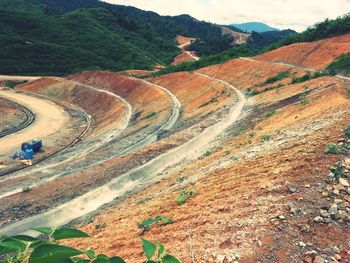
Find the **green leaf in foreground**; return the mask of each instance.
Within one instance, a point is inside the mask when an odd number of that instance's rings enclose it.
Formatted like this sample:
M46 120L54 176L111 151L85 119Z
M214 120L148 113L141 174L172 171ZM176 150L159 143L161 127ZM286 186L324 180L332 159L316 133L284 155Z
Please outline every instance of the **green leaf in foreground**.
M167 255L162 258L163 263L181 263L181 261L180 261L176 258L175 257L170 255Z
M148 259L151 259L155 253L157 248L156 245L151 242L146 240L143 238L141 238L142 242L143 250L145 254Z
M74 238L80 238L89 237L89 235L79 230L70 228L59 228L54 231L53 235L52 235L55 240L69 239Z
M64 246L53 244L45 244L39 246L35 248L30 256L29 263L55 263L63 261L70 258L71 257L79 255L84 253L82 251L72 248Z
M39 227L35 228L30 228L35 231L46 235L50 235L54 232L54 228L48 227Z

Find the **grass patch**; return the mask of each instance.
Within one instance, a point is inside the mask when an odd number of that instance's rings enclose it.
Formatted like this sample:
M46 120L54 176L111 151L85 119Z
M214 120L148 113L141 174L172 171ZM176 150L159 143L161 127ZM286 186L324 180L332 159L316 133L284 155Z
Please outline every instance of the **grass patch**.
M209 105L210 104L218 101L218 100L217 96L216 98L213 98L199 106L199 108L201 108Z
M155 112L151 112L148 114L143 118L141 119L148 119L153 117L158 114Z
M328 154L340 154L341 152L341 151L340 147L336 144L327 144L325 148L325 153Z
M138 224L138 228L139 228L145 231L150 231L151 229L152 224L157 223L155 224L160 224L167 225L173 223L174 221L170 218L162 216L157 216L153 219L154 218L148 218L144 220L140 223Z
M274 76L269 78L264 82L261 85L261 86L274 83L281 80L286 78L289 77L289 70L281 72Z
M190 190L184 189L183 188L180 192L179 196L176 199L176 201L178 205L182 205L185 204L188 199L197 195L198 193L199 192L195 189Z
M18 85L20 85L28 82L26 81L7 81L3 84L8 88L12 89L14 88Z
M274 109L272 110L270 110L266 112L265 117L269 118L270 117L271 117L276 114L276 110Z
M271 136L269 135L263 135L260 137L260 141L262 142L266 142L270 140L271 138Z

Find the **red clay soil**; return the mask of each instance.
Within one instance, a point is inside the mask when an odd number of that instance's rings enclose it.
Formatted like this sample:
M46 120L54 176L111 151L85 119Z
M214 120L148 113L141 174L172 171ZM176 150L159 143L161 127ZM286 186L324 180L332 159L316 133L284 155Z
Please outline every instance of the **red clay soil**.
M218 108L232 103L232 98L230 98L232 91L230 90L223 84L200 75L194 73L182 72L165 75L155 78L150 78L149 81L169 89L180 101L183 107L183 112L181 119L185 121L199 116L203 116Z
M297 43L274 50L255 57L255 59L260 60L272 62L281 62L295 65L306 68L319 69L323 69L332 62L338 57L343 54L349 52L350 48L350 34L346 34L344 35L335 37L327 39L314 42Z
M192 42L196 40L196 38L187 37L179 35L176 38L177 41L179 45L181 45L185 44L189 42Z
M93 72L83 72L83 73L70 76L67 78L108 90L122 97L128 101L133 108L134 113L137 117L133 126L128 128L127 134L133 133L141 128L154 124L160 124L165 122L171 114L172 110L172 100L164 91L152 85L149 85L137 79L130 78L120 74L104 71L97 71ZM147 116L153 112L157 113L153 117L149 118Z
M198 71L211 76L221 79L225 80L233 85L245 90L249 88L254 88L254 87L263 83L269 78L275 76L279 73L285 71L289 71L289 77L280 81L284 84L290 82L292 76L295 75L296 76L303 75L304 71L297 69L291 69L290 67L282 65L274 65L259 61L252 61L241 59L234 59L229 61L222 64L210 66L199 70ZM271 85L264 85L263 84L264 88ZM272 84L275 85L280 82L278 82Z
M17 126L23 122L25 120L26 116L23 112L10 105L5 101L2 101L0 97L0 132L4 131L5 130L13 128Z
M158 183L139 193L100 213L93 222L82 225L81 229L92 235L91 239L77 240L68 243L83 249L92 249L110 255L122 256L129 262L140 262L143 258L140 237L144 237L154 242L159 241L172 253L185 262L222 262L324 262L324 258L332 262L350 262L349 226L350 222L350 189L328 179L330 169L341 157L337 155L324 154L325 146L330 143L337 143L344 138L344 129L350 122L350 101L347 92L350 88L350 83L334 77L323 77L290 86L287 80L282 88L265 91L249 99L247 111L236 125L222 138L213 143L212 151L195 161L168 171L168 176ZM203 73L226 80L242 90L257 86L276 74L288 70L297 75L304 73L284 66L235 59L223 64L201 69ZM172 89L177 96L186 98L193 90L186 85L181 91L176 90L189 78L188 84L194 81L200 82L192 73L176 73L150 80ZM169 225L153 225L150 231L144 232L137 227L142 220L160 215L171 217L176 221ZM329 209L333 203L338 203L338 209L342 211L342 218L321 223L315 221L321 209ZM196 189L199 193L180 206L175 203L181 189ZM320 56L321 68L328 63ZM338 49L333 49L333 59L339 54ZM350 169L350 160L347 156L347 169ZM350 174L347 170L344 176L349 180ZM318 261L312 261L313 252L316 257ZM342 52L349 52L349 47ZM182 84L176 84L181 79ZM294 56L299 57L298 51Z
M185 62L195 61L195 59L194 59L187 53L183 51L182 52L182 53L176 57L175 58L173 62L170 64L175 65Z
M93 236L89 239L71 242L74 246L92 249L111 255L119 255L131 262L140 262L142 257L140 237L162 242L170 252L186 262L192 262L191 257L192 253L196 262L231 262L234 257L239 257L242 262L302 262L304 255L308 250L319 249L324 253L334 246L338 246L343 256L350 248L347 242L350 231L345 222L339 223L320 224L313 221L323 206L330 206L334 198L345 198L344 195L331 197L329 201L321 195L322 190L317 184L328 183L327 178L330 166L334 165L338 157L324 154L325 144L337 141L342 134L342 129L350 123L349 107L350 101L346 96L342 84L349 88L349 84L343 84L338 80L334 80L335 86L324 88L319 83L319 89L308 95L309 104L302 104L299 100L286 105L280 104L275 115L268 118L261 118L248 130L235 137L227 135L212 154L171 172L167 178L139 194L131 197L96 217L93 223L85 225L81 228ZM176 222L166 226L153 226L150 232L142 232L136 225L145 219L159 215L172 217ZM198 190L198 195L189 199L183 206L178 206L175 201L182 188ZM307 214L292 214L290 204L298 207ZM261 142L260 137L265 134L271 134L271 139L267 142ZM289 192L290 187L298 190L296 194ZM304 248L297 242L303 242L308 245ZM270 98L275 96L274 91L269 91ZM349 206L349 202L343 201L343 207ZM328 254L336 256L332 249ZM266 104L269 96L264 94ZM289 91L285 89L281 93Z
M94 131L94 135L100 134L114 127L118 127L119 125L118 120L122 120L125 115L126 108L122 102L117 100L109 95L104 93L101 93L91 89L79 86L70 82L65 82L57 79L49 78L43 78L23 86L20 88L23 90L34 92L60 100L66 101L78 106L83 109L92 116Z

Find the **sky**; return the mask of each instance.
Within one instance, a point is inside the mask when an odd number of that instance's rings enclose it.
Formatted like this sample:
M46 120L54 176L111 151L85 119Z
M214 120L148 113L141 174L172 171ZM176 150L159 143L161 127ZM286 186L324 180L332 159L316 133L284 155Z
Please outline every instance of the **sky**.
M350 11L350 0L178 0L174 1L164 0L103 0L110 3L134 6L144 10L153 11L162 15L172 15L189 14L197 19L225 25L233 23L256 22L262 22L274 27L285 29L289 28L300 32L304 30L309 26L322 21L327 18L335 18Z

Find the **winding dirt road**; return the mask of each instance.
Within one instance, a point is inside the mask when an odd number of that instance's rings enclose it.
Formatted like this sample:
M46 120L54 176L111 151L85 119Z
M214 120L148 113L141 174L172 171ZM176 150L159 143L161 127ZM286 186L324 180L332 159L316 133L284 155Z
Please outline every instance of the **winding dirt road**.
M65 224L73 220L96 210L103 205L111 202L117 197L122 197L151 185L154 181L159 180L159 176L162 171L168 167L176 164L185 159L192 159L197 158L203 153L210 142L236 121L241 113L246 101L243 93L225 81L208 76L200 73L195 73L225 84L237 94L238 101L230 110L229 114L217 123L207 128L200 134L182 145L159 156L147 163L122 175L108 183L89 192L58 207L41 214L23 220L0 229L0 235L4 234L11 235L21 233L32 233L29 229L33 227L50 225L51 226L57 226Z
M0 90L0 97L13 101L28 108L32 112L35 114L36 118L32 125L20 131L7 136L0 139L1 151L0 156L5 155L14 150L19 148L21 142L24 142L34 138L39 138L46 137L58 131L69 121L69 117L67 113L65 113L64 109L52 102L47 100L41 99L31 96L11 91Z

